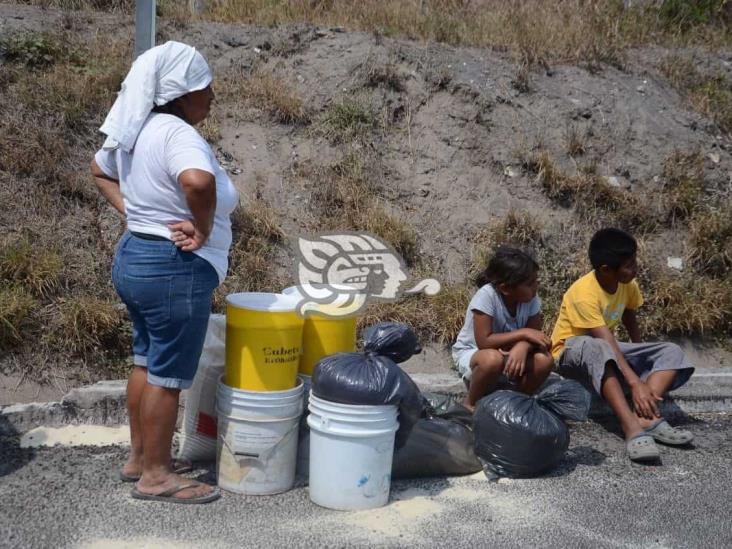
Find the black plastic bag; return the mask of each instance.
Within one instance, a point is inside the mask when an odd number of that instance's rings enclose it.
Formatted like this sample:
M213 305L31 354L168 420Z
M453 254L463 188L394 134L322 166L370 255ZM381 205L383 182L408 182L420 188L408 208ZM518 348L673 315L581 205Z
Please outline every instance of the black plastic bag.
M455 402L454 397L439 395L425 394L425 416L418 421L412 430L403 447L395 451L392 469L392 478L409 478L447 476L471 474L481 470L482 465L474 453L474 438L472 430L473 418L470 412ZM444 409L449 406L449 411Z
M537 394L532 396L508 390L498 390L481 399L476 406L474 418L475 452L483 463L487 474L511 477L524 477L535 476L554 468L562 458L569 445L569 431L563 419L586 420L590 405L590 395L577 381L563 380L551 383Z
M339 353L325 357L316 365L312 379L312 391L317 397L334 402L357 405L397 405L399 409L399 429L396 434L395 445L398 449L404 444L412 428L419 418L423 409L423 403L420 391L412 379L388 356L393 356L402 360L420 350L419 345L411 329L405 325L390 323L381 323L366 331L364 344L365 352L347 353ZM382 351L390 355L383 356Z
M368 328L363 332L364 352L372 352L382 356L385 356L397 363L404 362L414 355L420 353L422 349L417 337L411 328L407 325L393 322L380 322Z

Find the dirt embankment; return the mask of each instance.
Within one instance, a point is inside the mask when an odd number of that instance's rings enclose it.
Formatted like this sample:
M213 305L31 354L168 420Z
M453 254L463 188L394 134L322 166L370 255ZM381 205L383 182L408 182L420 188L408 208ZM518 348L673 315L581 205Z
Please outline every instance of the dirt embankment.
M543 250L538 256L547 260L545 295L550 315L569 279L586 267L581 257L593 229L604 224L620 224L643 235L644 290L651 293L653 284L676 284L683 294L698 276L715 287L694 297L699 303L713 302L715 292L729 292L729 267L707 273L697 258L699 242L690 239L694 214L725 211L732 182L732 143L715 121L695 112L667 78L674 59L693 58L700 72L732 80L732 55L655 47L625 51L621 66L537 66L527 71L517 66L511 53L387 39L378 35L302 25L265 29L242 25L158 21L158 42L174 38L200 48L214 69L218 99L204 131L242 194L243 209L237 220L232 275L222 291L274 289L293 280L294 259L293 238L327 229L369 230L389 239L406 256L412 272L442 280L456 298L436 309L426 299L417 306L385 306L372 311L369 318L388 317L423 323L420 332L446 344L463 318L469 276L489 248L498 241L514 241ZM13 5L0 5L3 32L50 33L73 46L94 43L101 48L110 37L110 56L128 55L132 25L129 17L94 13L70 13ZM98 235L84 244L97 259L93 274L100 298L114 304L115 296L104 278L110 247L122 228L111 213L86 196L74 203L81 215L97 207ZM12 207L12 197L27 193L34 176L3 170L2 245L43 230L26 225L41 214ZM103 139L95 132L104 108L87 122L74 144L72 168L84 174L89 156ZM3 351L2 367L12 371L34 356L31 340L22 337ZM691 205L682 217L668 200L681 179L693 179ZM700 333L700 324L673 324L657 316L647 321L655 333ZM682 309L672 313L682 319L706 314L670 297L655 296L652 304ZM70 294L83 295L81 284L73 281L38 299L46 307ZM90 228L67 211L52 214L82 234ZM93 352L66 352L58 342L66 364L98 358ZM19 102L17 74L0 92ZM517 211L529 234L516 234L517 223L505 223L509 213ZM731 322L729 310L717 311L716 332ZM682 257L682 271L667 266L667 257ZM550 161L555 179L547 178L547 166L536 160L542 154ZM44 74L34 69L22 77L31 82ZM30 333L44 337L40 319ZM84 379L99 377L87 367ZM0 71L9 71L12 63L6 59ZM599 191L582 194L583 185Z

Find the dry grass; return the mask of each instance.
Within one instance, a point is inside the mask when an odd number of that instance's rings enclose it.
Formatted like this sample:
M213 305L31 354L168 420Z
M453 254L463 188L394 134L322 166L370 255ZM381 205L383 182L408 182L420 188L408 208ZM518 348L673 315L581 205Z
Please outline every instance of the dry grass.
M71 10L102 11L116 13L133 13L135 6L135 0L19 0L18 3L38 6L46 8L51 7L59 8L65 10Z
M522 60L516 64L516 71L511 83L514 89L521 93L529 93L531 90L531 67L528 62Z
M357 97L344 97L330 104L321 118L321 125L326 136L334 143L343 143L358 137L364 137L381 126L381 121L377 112L365 99Z
M374 31L386 35L439 41L451 44L490 47L515 51L532 64L548 60L585 62L591 70L603 63L620 64L623 48L650 43L723 45L730 43L723 12L710 8L713 17L685 17L672 10L662 10L658 7L669 3L647 3L648 8L639 7L625 8L622 0L571 0L551 2L540 0L520 0L509 2L501 0L375 0L367 2L354 2L350 0L309 1L291 0L214 0L208 3L204 18L228 22L242 22L266 26L305 21L324 26L344 26L352 30ZM160 4L164 15L190 19L184 4L167 0Z
M359 150L351 149L337 162L329 166L307 165L300 165L299 170L300 175L309 179L315 183L311 198L312 205L319 216L326 220L337 217L333 215L340 213L352 218L362 217L367 206L381 192L380 185L376 182L374 160Z
M92 42L85 47L68 45L69 35L33 35L23 34L11 38L26 48L40 41L54 56L50 62L40 65L31 59L38 55L32 48L26 55L15 55L7 69L3 66L0 70L21 71L7 85L4 104L0 108L0 170L52 185L63 179L69 180L78 167L75 163L80 147L88 148L96 139L96 132L120 85L127 66L129 43L108 42L102 47L101 42ZM35 70L23 74L29 60ZM52 54L44 53L44 58Z
M439 66L428 67L424 74L425 81L429 83L433 91L446 90L454 79L454 73L451 67L444 65L437 65Z
M469 276L473 278L486 267L489 259L495 248L501 245L506 245L528 250L534 252L545 244L544 225L532 212L524 211L510 210L502 220L478 230L472 240L475 246L473 265Z
M425 342L432 341L442 345L451 345L454 341L462 326L466 309L472 294L470 288L465 284L446 285L436 296L426 296L422 295L406 296L395 302L369 304L364 313L359 319L359 328L364 328L380 321L392 321L406 323L414 329L420 339Z
M354 220L353 229L366 231L376 235L392 245L408 266L415 266L419 261L419 245L417 233L413 227L402 218L392 215L382 206L375 204L368 208L360 219Z
M369 156L361 149L351 149L337 162L329 166L306 164L299 166L297 174L311 185L310 207L321 222L317 229L330 231L341 230L366 231L372 233L390 243L403 258L407 265L414 266L419 262L419 246L418 237L413 227L405 220L390 213L381 199L381 186L376 182L381 168L375 159Z
M660 66L661 70L669 80L671 84L687 97L691 107L698 112L712 119L724 133L732 133L732 82L721 72L711 75L700 72L696 67L695 60L691 57L674 54L664 59Z
M593 169L581 170L574 176L567 175L558 168L547 152L540 152L529 164L528 168L537 173L537 179L548 197L563 206L572 206L585 220L595 223L609 224L632 230L646 231L654 229L658 222L656 213L649 210L648 206L635 195L627 191L613 187L602 177L596 174Z
M131 341L126 325L126 311L116 303L88 296L61 298L45 310L48 321L48 326L43 338L44 343L52 348L60 349L79 357L112 355L129 352Z
M567 154L573 157L582 155L586 152L588 137L588 130L579 128L577 125L570 123L566 129L566 146Z
M66 56L67 52L55 39L52 35L46 34L33 35L29 34L19 34L0 37L0 57L9 62L21 64L31 69L52 65L59 59Z
M88 164L101 139L97 131L129 65L130 39L104 38L81 43L75 34L6 35L3 39L0 73L3 101L0 105L0 218L0 226L5 232L0 248L0 275L3 281L3 318L12 317L21 338L15 337L12 351L3 357L3 367L19 368L45 379L54 368L70 377L97 378L107 372L106 367L129 353L129 334L123 312L117 309L108 273L112 250L108 241L118 230L115 220L108 221L101 214L100 199L88 175Z
M279 74L259 70L250 75L243 74L239 69L226 74L216 88L221 101L226 102L235 106L240 104L266 112L273 121L284 124L303 125L309 123L310 115L299 92L293 85L289 84L286 78Z
M390 62L380 63L370 59L365 63L365 86L375 88L379 87L399 93L405 91L405 77L398 69L395 63L391 61Z
M12 281L38 296L46 296L58 289L63 268L63 260L58 250L46 249L41 246L33 246L27 239L15 242L9 243L0 247L0 275L4 281Z
M691 219L689 223L689 242L691 249L691 260L698 272L716 277L729 279L732 271L732 202L728 202L713 210L708 210L701 212Z
M732 285L729 280L725 281L691 275L671 276L658 269L652 279L641 283L645 293L646 302L640 313L641 326L644 333L652 336L657 334L674 335L687 335L728 336L732 321Z
M202 137L210 144L216 144L221 138L221 123L217 106L214 107L204 121L198 125L198 130Z
M668 219L671 223L686 219L699 210L704 193L703 162L703 156L699 151L685 152L676 150L665 160L663 171L663 198Z
M230 264L228 276L225 281L214 294L214 310L224 311L225 296L231 293L253 291L265 291L269 292L283 288L285 282L278 277L274 257L276 246L283 243L286 237L277 220L277 213L260 195L239 205L232 215L232 223L233 241L229 256Z
M33 310L37 307L37 303L33 296L20 286L15 285L11 286L0 286L0 349L6 349L16 345L22 341L24 329L28 323L29 317Z

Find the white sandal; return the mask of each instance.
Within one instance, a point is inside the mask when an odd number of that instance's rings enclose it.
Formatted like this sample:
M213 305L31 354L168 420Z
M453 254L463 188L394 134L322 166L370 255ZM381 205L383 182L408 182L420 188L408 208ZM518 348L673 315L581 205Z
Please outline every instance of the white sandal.
M647 429L644 432L652 437L656 441L669 445L677 446L689 444L694 438L693 434L688 431L672 427L663 417Z
M648 461L660 459L660 452L654 441L653 437L645 432L644 431L627 441L626 448L629 458L633 461Z

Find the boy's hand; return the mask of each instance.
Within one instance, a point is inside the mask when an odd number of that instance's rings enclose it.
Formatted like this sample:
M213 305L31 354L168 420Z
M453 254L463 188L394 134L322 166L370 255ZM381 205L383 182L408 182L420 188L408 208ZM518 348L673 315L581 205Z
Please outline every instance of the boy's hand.
M640 381L631 387L632 399L637 414L646 419L652 420L660 416L657 402L664 400L655 394L644 382Z
M524 328L524 337L527 342L538 348L543 351L548 351L551 347L551 339L545 334L542 331L530 328Z
M526 367L526 362L529 349L527 345L519 343L514 345L508 353L501 351L506 357L504 370L504 374L508 377L512 379L520 378L525 373Z

